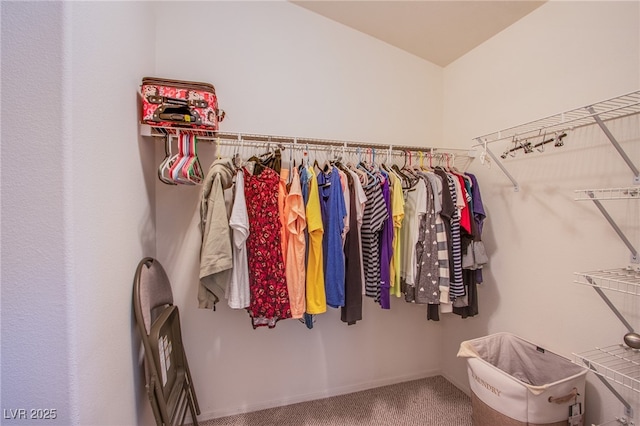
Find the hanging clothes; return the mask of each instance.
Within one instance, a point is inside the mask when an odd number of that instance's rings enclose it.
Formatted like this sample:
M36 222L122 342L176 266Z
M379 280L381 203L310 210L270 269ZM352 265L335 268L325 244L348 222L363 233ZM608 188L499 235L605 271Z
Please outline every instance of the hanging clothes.
M318 185L313 168L307 167L306 171L309 175L309 188L308 201L306 207L306 216L309 239L308 246L308 258L306 272L306 313L315 315L326 312L327 306L325 288L323 249L322 249L324 229L323 225ZM307 328L311 325L307 317Z
M355 203L356 218L356 222L359 236L357 241L358 247L358 263L360 266L361 271L360 273L362 294L364 295L365 289L363 257L362 254L362 228L364 212L366 204L367 197L362 185L361 176L354 169L347 169L347 170L353 179L354 190L355 194L355 200L352 196L352 203Z
M288 241L286 246L287 254L285 265L286 277L292 315L292 318L302 318L305 311L305 245L306 247L305 239L306 219L305 208L298 171L295 167L292 170L291 186L285 201L285 206L284 210Z
M327 305L335 308L344 306L344 259L342 243L342 233L344 226L344 219L347 213L338 169L334 165L326 172L319 172L317 178L319 190L321 213L324 231L322 245L323 249L325 290Z
M343 250L346 238L346 237L350 230L350 213L351 195L349 190L349 186L348 179L346 173L341 166L339 167L336 166L339 174L341 185L346 214L343 221L342 240Z
M290 169L282 166L280 150L256 157L238 172L230 159L217 159L204 182L201 204L201 227L203 238L201 257L201 281L198 290L199 307L212 308L223 293L232 309L248 309L253 327L274 327L281 318L297 318L313 329L316 315L326 312L327 305L341 308L340 320L350 325L362 320L363 295L370 297L383 309L391 309L391 295L403 296L407 302L427 305L427 320L439 320L440 313L453 312L464 318L478 314L477 285L482 282L482 265L488 260L480 237L485 216L476 177L449 167L432 170L415 167L382 166L373 169L360 162L356 170L327 162L327 169L319 173L308 165ZM237 186L231 192L234 174ZM482 260L476 263L476 251Z
M357 199L357 191L356 187L359 183L356 177L351 173L347 172L346 174L351 202L349 208L350 229L345 238L344 248L345 264L345 303L341 310L341 320L351 326L362 319L362 298L363 284L362 268L360 248L360 228L358 224Z
M251 301L249 310L254 328L262 326L274 327L279 319L291 318L291 312L282 254L281 235L280 223L278 213L278 192L279 176L273 169L265 168L259 175L252 175L245 168L244 172L245 184L245 191L250 227L250 233L247 242L250 281Z
M486 216L477 180L474 175L466 174L470 181L469 186L471 197L469 205L472 212L472 240L467 249L466 257L468 264L463 271L463 279L467 294L466 305L458 307L454 306L453 312L459 315L463 318L475 316L479 314L477 285L482 282L482 265L488 261L481 238L481 234L483 222Z
M431 184L427 180L426 176L420 174L421 179L425 181L426 195L426 213L421 216L420 221L418 237L418 242L416 246L416 261L417 267L415 289L415 303L437 305L439 302L439 291L438 274L439 270L435 221L436 221L433 190Z
M392 180L391 205L391 209L393 217L393 254L391 263L392 269L390 294L401 298L401 269L402 255L401 230L405 214L404 205L404 199L401 180L398 176L390 174Z
M376 299L380 304L383 309L390 309L391 266L391 260L393 253L393 218L391 210L391 204L390 181L387 173L381 184L385 208L387 211L387 217L384 221L381 233L380 246L380 283Z
M286 267L287 255L288 231L286 222L285 207L285 202L288 193L287 188L287 182L289 178L289 169L281 168L279 172L278 197L278 211L281 224L281 240L283 259Z
M455 182L451 176L442 169L436 169L435 173L442 177L443 181L443 209L441 214L445 220L445 229L447 233L447 239L449 242L449 269L450 277L449 296L451 300L464 296L465 292L462 274L462 258L460 234L460 225L458 211L456 204L457 200Z
M244 173L241 169L236 173L235 192L234 202L231 215L229 221L229 225L232 231L233 242L232 246L233 250L233 269L231 278L228 289L227 296L229 307L236 309L244 309L249 307L250 303L250 296L249 273L246 244L249 234L249 221L246 204L244 184Z
M301 189L305 210L305 216L306 226L304 230L305 242L305 312L302 320L307 327L312 330L314 322L314 315L309 313L308 312L308 304L307 289L309 286L308 270L309 254L310 241L309 230L309 222L307 210L308 200L309 202L310 183L312 179L312 175L308 172L308 167L301 165L299 170Z
M443 204L443 188L442 177L434 173L430 172L425 174L431 184L434 196L434 205L438 263L438 283L440 295L439 306L440 313L447 313L452 312L453 307L449 298L450 275L449 274L449 256L447 236L442 216Z
M373 182L364 188L367 199L364 212L361 236L362 244L363 261L365 276L365 293L367 297L375 298L379 295L380 281L380 243L382 227L388 216L388 212L386 208L381 186L378 182Z
M224 295L230 279L233 262L229 223L224 197L224 190L230 188L233 183L234 167L229 158L215 161L211 166L203 183L200 205L200 226L202 239L201 244L198 296L198 307L205 309L215 308L215 304L219 301L219 295Z
M419 225L421 216L426 214L426 198L427 194L424 180L419 179L412 188L408 189L405 193L405 215L402 230L402 239L403 243L402 252L403 253L401 269L402 282L402 290L405 295L405 301L410 302L415 302L415 290L416 268L417 263L416 254L416 244L418 244Z
M458 194L457 201L459 209L460 222L461 230L464 230L469 236L472 232L471 227L471 216L469 206L469 202L471 201L471 197L468 192L467 187L467 183L462 175L454 173L450 173L456 184L456 193Z

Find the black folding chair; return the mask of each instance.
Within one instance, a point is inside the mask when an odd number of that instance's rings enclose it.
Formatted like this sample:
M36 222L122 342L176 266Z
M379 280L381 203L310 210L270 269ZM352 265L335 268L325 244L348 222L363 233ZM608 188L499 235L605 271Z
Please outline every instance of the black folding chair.
M141 260L134 275L133 302L136 322L143 344L146 387L151 406L158 426L184 425L188 409L194 425L198 425L196 416L200 411L182 341L178 308L174 306L170 282L161 264L155 259L148 257Z

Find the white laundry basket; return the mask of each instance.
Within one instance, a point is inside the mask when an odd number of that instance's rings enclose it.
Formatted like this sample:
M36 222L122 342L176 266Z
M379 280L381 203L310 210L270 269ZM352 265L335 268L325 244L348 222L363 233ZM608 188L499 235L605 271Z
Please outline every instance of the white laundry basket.
M509 333L499 333L480 338L461 342L458 356L467 358L468 373L471 391L474 426L566 426L569 413L569 406L576 401L584 404L584 394L587 369L577 365L565 358L544 349Z

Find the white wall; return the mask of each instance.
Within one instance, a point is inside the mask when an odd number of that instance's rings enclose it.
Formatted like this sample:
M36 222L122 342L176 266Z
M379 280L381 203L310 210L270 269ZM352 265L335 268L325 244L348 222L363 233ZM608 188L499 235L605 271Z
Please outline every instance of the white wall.
M73 103L72 122L71 210L73 227L70 231L73 246L73 305L78 363L78 402L80 409L79 423L84 425L149 424L153 422L144 388L144 378L139 365L139 339L134 326L132 304L132 286L134 270L143 256L155 256L155 169L153 141L140 137L138 129L137 91L142 77L153 72L155 61L154 30L154 4L145 2L72 2L71 7L71 43L69 47L72 57L70 76Z
M522 187L517 193L495 164L489 169L476 162L472 168L478 175L489 218L485 230L485 241L492 257L480 293L480 316L470 320L453 319L446 322L442 359L444 372L453 382L468 389L465 362L455 358L460 341L500 331L509 331L568 357L573 353L621 342L625 329L593 290L573 283L573 272L626 266L630 253L593 204L573 200L574 189L631 186L632 174L596 125L570 133L564 148L549 148L542 154L519 155L504 162ZM640 89L640 6L638 2L551 2L543 6L446 68L444 72L444 139L450 145L469 145L474 137ZM587 424L603 422L622 414L622 406L590 373L587 394ZM640 247L639 207L637 202L615 201L605 205L636 247ZM611 129L636 164L640 166L640 120L636 117L611 123ZM638 330L639 301L617 297L616 293L609 295ZM624 392L639 413L638 394ZM498 156L506 147L497 142L490 147Z
M133 274L139 260L146 255L155 255L155 219L154 144L138 136L136 93L142 75L153 72L155 56L153 6L144 2L101 3L63 2L2 2L2 370L2 409L32 408L57 409L57 424L108 425L153 424L138 365L139 340L133 327L131 302ZM13 421L2 418L6 424L26 424L24 420Z
M2 349L1 392L2 408L8 410L39 408L56 410L54 424L70 424L75 417L71 379L73 353L68 329L72 319L67 311L67 301L71 288L68 266L73 255L66 233L67 220L66 199L67 184L64 171L69 164L68 156L71 146L65 120L68 106L64 82L64 60L67 54L64 50L64 8L60 3L2 3L1 7L2 19L2 145L1 149L2 173L2 244L1 291ZM25 424L31 413L27 411L24 417L6 423Z
M209 2L190 7L170 2L159 5L157 24L157 75L214 83L227 117L222 126L223 130L386 143L437 144L441 137L442 69L286 2ZM170 275L181 314L185 344L204 418L325 396L438 373L441 325L427 322L425 308L394 300L391 312L384 312L365 299L364 320L351 327L341 322L338 309L319 316L312 331L296 320L281 321L274 330L253 330L246 312L233 311L221 303L216 312L198 309L196 298L200 236L197 224L199 188L169 187L158 182L157 195L158 256ZM187 43L164 30L180 21L196 28L211 27L212 40ZM211 162L213 147L201 144L199 150L205 168Z

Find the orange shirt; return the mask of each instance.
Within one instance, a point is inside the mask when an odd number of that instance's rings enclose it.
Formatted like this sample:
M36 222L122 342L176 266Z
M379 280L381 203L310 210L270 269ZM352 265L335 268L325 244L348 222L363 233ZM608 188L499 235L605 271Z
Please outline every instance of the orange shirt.
M286 184L289 176L289 170L285 168L281 168L280 174L280 178L278 188L278 204L279 218L281 225L281 235L282 257L286 267L287 239L288 241L287 234L285 214L285 202L287 194Z
M287 282L292 318L302 318L305 311L305 274L305 253L306 247L305 236L306 220L305 207L297 168L293 168L292 179L290 190L286 197L284 211L285 220L288 239L286 248L287 252L286 254L285 271Z

